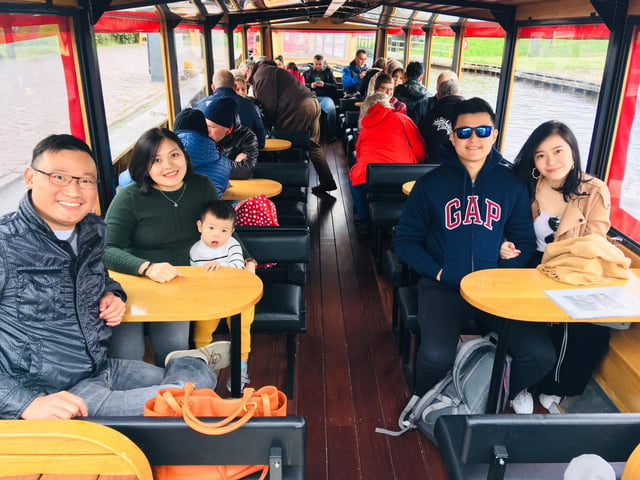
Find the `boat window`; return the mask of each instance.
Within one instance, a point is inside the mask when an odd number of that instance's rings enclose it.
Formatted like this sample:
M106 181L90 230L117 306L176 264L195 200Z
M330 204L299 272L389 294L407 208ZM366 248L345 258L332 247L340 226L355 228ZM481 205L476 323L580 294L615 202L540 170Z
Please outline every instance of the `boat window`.
M127 10L118 12L110 12L103 15L95 27L95 34L102 87L108 127L111 155L114 162L133 145L140 135L150 128L164 124L167 120L167 103L163 62L162 44L160 36L160 23L155 12Z
M640 26L635 26L626 83L624 87L620 115L614 141L609 173L607 179L612 198L612 209L611 214L612 226L635 241L640 243L640 137L640 114L638 106L638 90L640 83Z
M387 38L387 47L386 56L387 60L397 60L404 64L405 38L404 31L399 28L389 28Z
M504 46L505 31L496 23L480 21L469 21L464 23L463 33L464 37L462 48L462 70L459 78L465 97L480 97L484 99L495 108L497 99L498 83L501 72L502 57Z
M80 95L76 85L76 69L69 18L40 15L0 14L0 75L3 93L2 115L5 120L0 129L0 142L5 146L0 167L0 215L16 209L20 198L26 193L22 175L25 167L30 164L33 146L49 134L69 133L86 140Z
M223 69L229 69L227 38L225 30L220 27L212 29L211 36L212 48L214 64L214 70Z
M566 123L575 134L579 142L581 158L588 159L595 120L598 99L609 40L609 31L603 24L588 25L566 25L523 27L519 29L515 65L515 78L508 116L508 126L503 135L503 152L506 158L512 160L535 127L545 121L554 119Z
M451 70L453 63L453 57L455 34L448 24L439 24L432 26L431 52L431 56L429 77L427 85L434 91L437 83L437 76L445 70Z
M338 32L316 32L278 29L274 29L272 33L273 51L275 55L283 55L286 63L292 61L300 65L312 62L313 56L318 53L322 54L330 67L337 66L346 66L354 57L357 50L361 48L367 52L367 65L371 65L374 60L373 56L375 41L375 32L344 31Z
M177 63L179 71L179 86L181 107L184 108L195 105L196 102L205 96L205 87L211 79L205 79L205 68L203 27L199 25L180 24L174 31L177 59Z
M409 62L416 61L421 63L424 65L425 36L424 31L420 28L415 28L415 27L411 29L409 58Z

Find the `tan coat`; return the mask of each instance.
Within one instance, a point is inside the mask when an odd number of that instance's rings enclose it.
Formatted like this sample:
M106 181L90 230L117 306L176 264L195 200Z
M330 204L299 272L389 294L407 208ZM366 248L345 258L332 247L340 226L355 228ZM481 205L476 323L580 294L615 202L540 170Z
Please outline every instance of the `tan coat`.
M609 190L603 181L586 174L582 174L583 183L581 183L580 190L588 195L581 196L572 196L562 215L558 229L555 233L554 242L591 234L599 235L605 237L611 225L610 217L611 200ZM535 197L531 205L533 219L537 218L540 214L540 208L538 202ZM541 185L538 181L536 196Z

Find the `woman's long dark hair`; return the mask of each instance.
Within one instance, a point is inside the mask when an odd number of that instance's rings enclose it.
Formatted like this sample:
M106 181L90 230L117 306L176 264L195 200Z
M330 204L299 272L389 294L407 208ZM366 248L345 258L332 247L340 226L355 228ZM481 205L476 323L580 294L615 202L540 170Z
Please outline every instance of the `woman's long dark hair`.
M538 180L533 177L535 165L534 156L540 144L549 136L557 134L567 142L571 149L574 163L574 167L569 172L562 186L556 189L563 194L564 201L568 201L572 195L582 195L579 189L581 182L581 173L582 171L578 143L576 137L567 125L558 121L553 120L542 123L534 130L525 142L514 161L516 171L522 180L527 184L530 197L533 201Z
M183 153L186 160L186 171L184 181L193 173L193 164L187 151L178 136L173 132L165 128L152 128L143 134L138 140L134 146L130 155L129 170L132 179L139 185L141 193L145 194L151 191L154 183L149 174L149 170L163 139L168 139L176 143Z

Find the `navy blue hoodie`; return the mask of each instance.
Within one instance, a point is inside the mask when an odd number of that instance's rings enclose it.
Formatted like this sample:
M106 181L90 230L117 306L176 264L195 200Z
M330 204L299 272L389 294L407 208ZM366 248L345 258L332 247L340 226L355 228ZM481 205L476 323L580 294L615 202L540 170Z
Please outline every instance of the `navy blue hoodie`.
M511 169L501 164L502 156L497 150L492 149L476 179L472 181L466 169L458 158L452 147L443 149L443 161L441 165L418 179L406 203L394 237L394 248L399 258L420 274L434 279L442 268L441 283L458 291L460 280L471 271L501 267L526 267L535 250L535 239L529 198L526 187ZM523 252L515 259L503 260L499 259L499 249L505 237Z

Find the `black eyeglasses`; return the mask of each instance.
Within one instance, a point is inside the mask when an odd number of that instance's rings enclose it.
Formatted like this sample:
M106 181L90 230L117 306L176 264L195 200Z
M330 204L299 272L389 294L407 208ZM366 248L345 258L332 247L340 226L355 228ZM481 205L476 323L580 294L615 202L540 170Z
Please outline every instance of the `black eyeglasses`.
M475 127L463 127L454 129L456 136L460 139L469 139L474 131L479 138L485 138L489 137L494 127L490 126L479 126Z
M555 233L557 230L560 223L560 218L558 217L550 217L548 220L548 225L554 233L552 233L545 237L545 243L549 244L553 242L554 240Z
M30 167L35 171L41 174L48 176L51 183L60 186L66 186L70 184L73 180L77 181L79 188L88 190L96 187L98 179L90 177L80 177L53 172L53 173L43 171L34 167Z

